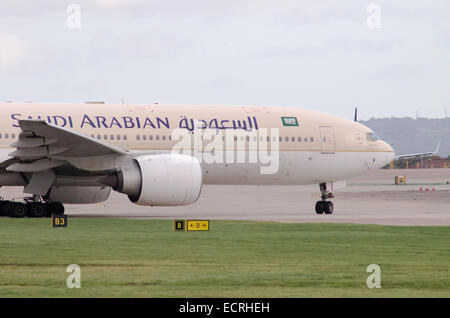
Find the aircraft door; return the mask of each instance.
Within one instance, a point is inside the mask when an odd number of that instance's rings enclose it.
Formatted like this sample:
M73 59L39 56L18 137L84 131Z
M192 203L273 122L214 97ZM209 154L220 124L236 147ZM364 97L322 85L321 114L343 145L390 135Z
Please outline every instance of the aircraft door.
M320 129L321 150L322 155L323 154L334 154L335 152L335 137L333 127L329 126L321 126Z

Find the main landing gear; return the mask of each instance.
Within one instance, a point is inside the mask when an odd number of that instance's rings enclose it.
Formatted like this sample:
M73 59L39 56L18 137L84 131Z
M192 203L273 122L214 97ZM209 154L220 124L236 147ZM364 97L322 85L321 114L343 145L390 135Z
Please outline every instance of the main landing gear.
M315 210L317 214L324 214L322 213L328 214L332 214L334 209L333 203L331 201L327 201L327 199L333 198L334 196L331 192L327 191L327 187L325 182L320 184L321 197L321 201L317 201L315 206Z
M36 195L30 198L23 198L23 202L18 201L0 200L0 216L7 216L15 218L19 218L28 217L32 218L49 217L53 214L58 215L63 215L65 210L63 205L59 202L45 200L41 197Z

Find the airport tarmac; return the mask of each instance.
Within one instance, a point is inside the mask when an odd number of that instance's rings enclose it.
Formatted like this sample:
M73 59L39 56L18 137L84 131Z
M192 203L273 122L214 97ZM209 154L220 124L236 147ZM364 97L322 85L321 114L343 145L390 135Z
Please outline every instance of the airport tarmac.
M192 205L177 207L143 207L131 203L125 195L113 192L107 201L99 204L81 205L66 205L66 213L71 217L153 218L158 219L192 219L249 220L287 222L317 222L429 226L433 225L450 226L450 169L404 169L400 170L378 170L347 180L347 187L334 190L335 197L333 201L335 210L332 215L317 215L314 211L315 202L319 199L318 186L240 186L204 185L199 201ZM1 188L1 195L8 198L21 195L21 188ZM406 176L406 185L394 185L394 179L396 175Z

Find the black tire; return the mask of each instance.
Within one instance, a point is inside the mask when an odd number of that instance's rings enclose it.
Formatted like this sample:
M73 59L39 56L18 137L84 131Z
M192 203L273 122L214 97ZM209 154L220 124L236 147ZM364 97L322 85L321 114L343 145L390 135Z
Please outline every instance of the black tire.
M1 212L3 216L9 216L10 210L12 207L12 202L7 200L8 201L3 201L1 205Z
M52 210L51 203L46 203L44 204L46 208L45 211L46 211L44 217L51 217L52 213Z
M63 215L65 211L63 204L62 204L59 202L50 202L52 203L48 203L47 210L48 217L49 216L53 215L51 214L58 215Z
M323 207L323 202L321 201L317 201L315 206L315 210L317 214L322 214L324 212Z
M28 217L36 218L43 217L46 215L47 211L46 205L42 203L36 202L31 202L33 203L28 203Z
M24 218L27 214L27 206L23 203L16 202L12 202L11 207L7 210L9 210L9 216L15 218Z
M0 216L5 216L6 214L5 215L3 207L4 205L4 201L0 201Z
M330 201L325 201L323 207L324 205L324 212L327 214L332 214L334 210L334 206L332 202Z

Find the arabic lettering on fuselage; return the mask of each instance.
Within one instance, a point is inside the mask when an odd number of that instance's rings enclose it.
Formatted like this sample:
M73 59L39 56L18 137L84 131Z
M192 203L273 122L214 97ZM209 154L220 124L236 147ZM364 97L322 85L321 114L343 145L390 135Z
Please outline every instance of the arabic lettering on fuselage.
M170 121L168 117L160 117L156 116L152 117L138 117L124 116L120 117L110 116L101 116L84 114L78 122L73 116L54 115L40 116L29 116L18 113L15 113L10 115L13 122L12 127L19 127L19 120L30 119L39 119L51 124L61 127L73 128L77 127L82 128L122 128L128 129L133 128L143 129L147 128L158 129L171 129ZM250 131L254 129L258 130L258 125L256 117L247 116L247 119L224 119L214 118L206 120L204 119L194 119L183 116L178 124L178 128L185 129L192 131L196 129L240 129Z
M188 129L186 130L192 131L197 128L198 129L217 129L215 130L224 129L242 129L248 131L255 129L257 130L258 128L256 117L252 117L248 116L246 120L228 120L226 119L220 120L216 118L208 120L198 119L189 119L186 117L182 118L179 123L179 128Z

